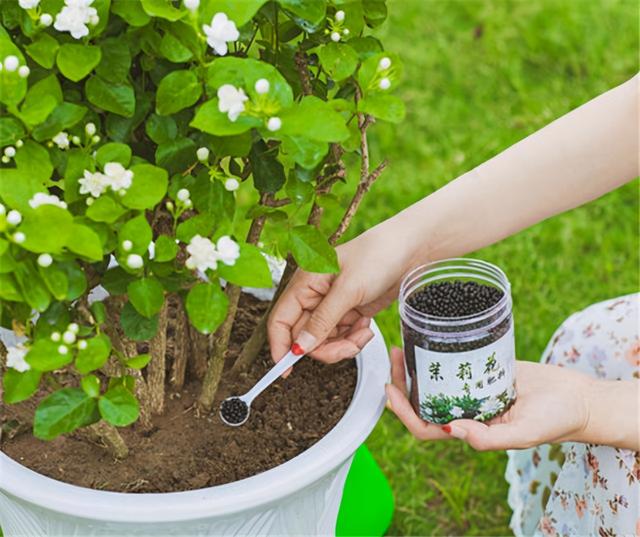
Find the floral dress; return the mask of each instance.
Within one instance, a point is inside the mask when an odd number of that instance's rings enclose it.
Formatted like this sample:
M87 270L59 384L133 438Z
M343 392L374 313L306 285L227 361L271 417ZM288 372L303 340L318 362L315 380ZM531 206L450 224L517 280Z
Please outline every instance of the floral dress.
M509 503L513 511L511 527L515 535L574 536L588 536L640 535L640 453L606 446L575 443L553 445L543 445L530 449L509 451L506 479L510 483ZM542 357L544 363L573 368L601 379L627 380L640 378L640 294L633 294L592 305L568 318L555 333ZM639 412L637 407L629 409L611 409L612 412Z

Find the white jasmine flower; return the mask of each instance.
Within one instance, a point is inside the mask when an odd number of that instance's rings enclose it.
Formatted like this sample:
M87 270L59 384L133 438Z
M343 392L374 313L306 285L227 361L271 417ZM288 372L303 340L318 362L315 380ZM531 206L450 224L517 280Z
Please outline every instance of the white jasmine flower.
M345 17L345 12L342 10L340 10L335 13L335 20L340 22L344 21Z
M50 337L53 342L58 342L61 340L61 336L60 332L56 331L52 333Z
M136 254L130 254L127 258L126 263L129 268L134 269L138 269L142 267L144 263L143 259L140 255Z
M455 406L450 410L450 414L455 417L458 418L459 418L464 414L464 410L459 407Z
M479 412L482 414L489 413L493 413L499 411L502 407L502 403L497 399L488 398L480 405Z
M90 122L85 125L85 131L87 135L91 136L95 135L96 131L96 125L92 122Z
M234 191L238 189L239 187L239 182L237 179L233 178L227 178L224 184L226 190L229 191Z
M20 212L16 210L10 210L6 217L7 224L8 223L13 226L17 226L22 220L22 216Z
M241 112L243 112L245 108L244 103L249 99L242 88L237 88L229 84L225 84L218 89L217 96L219 100L218 107L220 112L227 113L230 121L235 122Z
M390 79L386 77L380 80L379 85L380 89L385 90L389 89L391 85Z
M182 188L177 193L177 199L184 202L190 198L190 192L186 188Z
M193 12L197 10L200 4L200 0L184 0L184 4L185 8Z
M387 57L382 57L384 58L381 58L378 65L378 69L380 70L384 70L388 69L391 65L391 59Z
M83 178L80 178L78 182L80 186L79 191L80 194L89 194L95 198L99 197L109 186L109 180L105 175L99 172L91 172L85 169Z
M24 242L26 239L26 235L22 232L16 232L13 236L13 240L17 243L19 244Z
M257 80L254 87L256 92L259 94L267 94L270 88L270 84L268 80L263 78Z
M4 63L4 69L9 72L13 72L14 71L18 68L19 64L19 60L17 56L13 55L10 55L5 58Z
M4 149L4 155L8 158L12 158L15 156L16 152L16 151L15 147L11 146L9 146Z
M126 190L131 186L132 180L134 175L132 171L125 169L123 165L117 162L110 162L104 165L104 173L111 188L115 191Z
M278 117L270 117L267 123L267 126L268 130L274 132L280 129L282 125L282 120Z
M84 340L80 340L77 345L80 350L84 350L86 349L88 345L86 341Z
M21 8L25 10L33 9L37 7L40 1L41 0L18 0L18 2Z
M42 205L54 205L59 207L63 209L67 209L67 204L63 201L58 198L58 196L46 194L47 193L38 192L28 201L29 205L34 209Z
M338 42L341 40L341 36L339 32L335 31L330 34L331 41Z
M48 267L52 264L53 260L51 255L47 253L43 253L38 256L37 261L38 265L44 268Z
M58 348L58 353L64 355L68 353L68 347L65 345L60 345Z
M95 25L99 22L99 18L97 14L97 10L91 6L94 0L65 0L65 5L56 17L54 25L55 29L62 32L69 32L74 39L79 39L88 35L89 31L87 24Z
M191 238L189 245L186 248L187 252L190 254L185 263L187 267L192 270L196 269L204 273L208 269L216 270L218 258L215 246L211 240L198 234Z
M70 141L67 132L62 131L55 135L51 140L57 145L59 149L64 149L62 150L68 149L70 145Z
M129 251L132 249L133 245L132 241L130 240L124 240L122 243L122 249L125 251Z
M198 160L201 162L207 162L209 157L210 152L208 148L204 147L200 147L196 152Z
M207 37L207 42L214 50L217 54L223 56L227 54L228 50L227 43L237 41L240 35L234 22L228 18L225 13L220 12L215 14L211 21L211 25L203 25L203 30Z
M218 257L220 261L227 265L234 265L240 254L239 245L232 239L228 236L223 236L218 239L216 246Z
M43 13L40 17L39 21L42 26L47 27L51 26L53 22L53 18L51 14L47 13Z
M76 340L76 334L70 331L66 331L62 336L62 340L67 344L73 344Z
M22 344L18 344L15 346L9 347L7 350L6 363L7 367L14 369L19 372L24 372L30 370L30 365L26 362L25 357L28 351L28 349Z
M30 73L30 69L29 68L27 65L23 65L19 67L18 72L19 77L24 78L28 77Z
M79 331L80 326L76 323L70 323L67 328L67 331L69 331L75 334L77 334Z
M149 259L151 260L155 258L155 243L152 241L151 241L148 246L148 250L147 248Z

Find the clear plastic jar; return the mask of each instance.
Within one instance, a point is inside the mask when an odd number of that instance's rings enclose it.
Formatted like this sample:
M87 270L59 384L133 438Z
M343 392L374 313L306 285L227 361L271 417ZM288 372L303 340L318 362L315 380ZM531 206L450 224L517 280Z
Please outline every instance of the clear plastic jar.
M515 401L515 347L510 284L504 272L496 266L483 261L465 258L455 258L432 263L416 268L405 277L400 288L399 305L404 343L405 363L409 379L411 404L418 415L426 421L441 424L461 418L485 421L505 412ZM412 295L437 282L471 282L499 289L503 294L497 302L483 311L462 317L439 317L421 312L409 303Z

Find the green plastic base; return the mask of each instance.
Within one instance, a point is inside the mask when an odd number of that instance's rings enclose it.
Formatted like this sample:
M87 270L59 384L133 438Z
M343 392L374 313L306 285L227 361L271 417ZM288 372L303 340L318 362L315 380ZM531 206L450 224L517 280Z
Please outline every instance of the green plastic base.
M364 443L356 452L347 477L337 521L336 532L337 537L374 536L383 536L390 525L393 516L394 506L393 494L385 476Z

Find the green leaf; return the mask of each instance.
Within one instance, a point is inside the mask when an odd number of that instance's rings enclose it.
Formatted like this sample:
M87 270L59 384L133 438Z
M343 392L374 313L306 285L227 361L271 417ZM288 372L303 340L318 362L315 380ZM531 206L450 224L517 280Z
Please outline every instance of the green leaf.
M141 255L146 254L149 244L152 239L152 230L144 214L140 214L126 222L122 227L118 235L119 245L121 247L123 241L128 240L132 242L132 248L128 253L133 253Z
M14 161L18 169L21 174L27 174L31 177L36 179L43 184L50 178L53 172L53 166L51 163L49 153L45 148L31 140L27 140L22 148L18 148Z
M185 306L191 324L201 333L208 334L216 330L226 317L228 305L228 299L217 283L198 283L192 287L187 296Z
M115 386L106 391L100 398L98 404L101 417L113 425L121 427L127 426L136 421L140 413L139 404L136 398L128 389L123 386Z
M255 127L261 126L262 122L258 118L242 114L237 118L235 122L230 121L226 113L220 112L218 108L218 98L213 98L199 107L190 125L195 128L207 133L219 136L225 136L241 134Z
M175 258L178 252L178 246L172 237L165 235L160 235L155 242L155 254L154 261L159 262L166 262Z
M97 325L103 324L106 320L106 308L103 301L96 301L91 304L90 309L93 316L95 320Z
M126 213L127 209L124 208L110 197L106 195L103 195L95 200L93 204L88 207L86 214L87 217L97 222L101 222L112 223L119 219L122 215Z
M326 70L335 81L340 81L348 77L353 74L357 67L359 59L356 51L347 44L344 44L331 42L319 48L317 52L323 68Z
M314 186L310 182L301 180L296 173L291 173L285 187L285 190L289 198L296 204L301 205L311 200L315 192Z
M147 277L131 282L127 288L128 296L129 300L138 312L142 315L148 318L158 313L161 309L164 302L164 291L161 283L155 277Z
M257 247L250 244L240 244L240 255L235 264L230 266L223 263L218 263L218 274L227 281L236 285L242 286L262 288L269 288L273 286L271 274L268 264L265 258Z
M27 54L36 62L46 69L50 69L53 67L59 47L58 41L47 33L41 32L33 42L25 47Z
M14 266L13 275L19 287L25 302L34 309L40 312L44 312L48 308L51 301L51 296L47 287L40 277L34 263L30 260L26 260Z
M162 116L155 114L151 114L147 120L145 126L145 130L150 139L157 144L167 143L174 140L177 135L177 126L175 121L172 117Z
M286 180L283 166L275 157L273 151L269 151L268 147L264 141L260 140L253 145L249 157L252 168L253 181L256 188L261 192L275 193L283 186Z
M126 117L132 117L135 111L135 96L133 87L126 83L114 83L105 80L99 76L93 76L86 81L85 88L85 92L89 102L101 109L110 112Z
M152 357L148 354L140 354L125 361L127 367L138 370L143 369L150 361Z
M131 187L127 189L126 193L121 199L123 204L127 207L134 209L144 209L153 207L160 202L166 193L168 184L168 175L166 170L147 164L138 164L130 168L134 175Z
M22 301L22 296L15 283L13 276L9 273L0 273L0 299L11 301ZM8 265L8 263L4 263L4 261L1 257L0 260L4 268L4 264Z
M64 209L51 205L42 205L34 209L23 212L23 221L20 226L20 230L25 234L26 240L20 245L26 249L38 253L59 253L67 243L71 234L73 225L73 219L70 213Z
M25 359L33 369L43 372L53 371L61 368L70 363L73 359L73 354L69 348L66 354L62 354L58 350L61 344L53 341L47 338L36 341L30 349L25 357Z
M74 126L83 119L87 111L86 107L67 102L64 102L57 106L45 122L37 126L33 131L33 138L37 141L41 141L51 139L58 133Z
M9 117L2 117L0 120L0 146L14 145L17 140L22 138L25 132L23 127L16 119Z
M100 381L97 376L91 374L91 375L84 376L81 380L81 386L86 395L90 397L95 398L99 397L100 393Z
M150 16L161 18L171 21L176 21L183 17L186 13L186 10L176 9L169 0L141 0L143 10Z
M334 273L339 271L338 259L335 251L318 229L310 225L301 225L293 228L290 233L291 247L292 254L295 260L302 269L309 272L324 273Z
M26 92L27 86L27 79L19 76L15 73L8 73L5 69L0 74L0 84L2 89L0 92L0 102L9 105L16 105L22 101ZM12 41L4 26L0 24L0 58L5 58L9 55L14 55L18 58L20 66L26 63L24 56L21 51Z
M20 110L20 117L24 123L30 126L34 126L45 121L62 100L62 94L60 85L55 75L50 75L32 85L29 89Z
M267 0L204 0L199 8L200 16L200 22L203 24L210 24L214 15L219 12L223 12L239 27L249 22Z
M181 137L161 144L157 147L155 155L156 163L159 167L166 169L171 174L180 173L190 167L195 162L196 146L195 142L187 137Z
M161 115L169 115L191 106L197 102L202 93L202 87L196 75L193 71L183 70L178 70L170 73L161 80L156 93L156 112Z
M131 147L125 144L112 142L104 145L99 148L96 153L96 161L103 169L105 165L110 162L118 162L127 168L131 160L132 152Z
M362 64L357 75L358 81L365 95L368 96L370 92L391 91L389 90L381 90L378 85L379 79L383 76L387 77L391 82L391 89L395 88L395 84L402 78L403 69L402 62L397 54L384 51L368 57ZM391 67L383 72L384 74L380 72L379 67L380 60L385 57L391 59Z
M48 290L49 290L56 300L63 300L67 298L69 287L69 281L66 273L57 263L47 267L38 267L39 273Z
M387 16L387 11L386 0L363 0L363 11L366 23L373 28L378 26L386 20Z
M78 350L75 365L76 369L82 374L86 374L90 372L98 369L104 365L108 359L111 353L111 341L106 335L101 334L92 338L84 340L87 344L86 348Z
M176 233L176 238L185 243L189 243L192 237L196 235L200 235L204 237L208 236L212 233L215 222L209 214L201 214L190 218L180 223L177 228Z
M131 58L127 42L120 37L106 39L101 43L102 59L96 69L96 73L104 79L111 82L118 83L123 82L127 79L131 65Z
M71 230L71 234L66 246L68 250L73 252L92 261L97 261L101 260L103 256L102 245L99 237L92 229L84 225L74 223Z
M297 136L284 136L282 139L282 151L297 163L304 168L309 169L315 168L327 154L329 146L327 142L320 142Z
M95 422L99 420L98 405L96 399L90 398L81 388L64 388L51 394L41 401L35 412L34 427L33 432L35 437L45 440L50 440L60 435Z
M159 51L162 55L170 61L176 63L183 63L189 60L193 57L193 52L186 46L175 36L171 33L167 32L163 36L160 42Z
M111 11L126 21L130 26L137 27L142 27L149 23L151 19L149 15L144 11L140 2L128 0L113 0Z
M10 404L17 403L27 399L33 395L38 389L42 373L33 369L24 372L20 372L8 367L4 374L3 379L4 396L3 397L5 403Z
M84 293L87 287L86 277L83 270L78 265L76 262L70 261L72 262L58 263L58 266L66 272L69 284L69 288L67 294L67 300L72 301L76 299Z
M281 133L287 135L304 137L314 140L328 142L338 142L349 138L349 131L346 126L345 120L339 113L335 112L329 104L314 96L306 96L297 104L281 113L282 124Z
M63 44L59 49L56 59L56 63L59 69L64 76L72 81L77 82L86 77L100 62L102 58L102 53L100 47L90 45L70 44Z
M326 2L323 0L278 0L278 3L286 10L293 14L296 18L294 19L305 31L312 32L316 31L319 26L324 21L325 17Z
M145 341L154 337L158 329L158 315L148 318L139 314L128 301L123 307L120 314L120 323L127 338L137 341Z
M400 123L405 118L405 106L402 100L392 95L376 93L368 96L360 101L358 105L359 110L376 118L396 123Z

